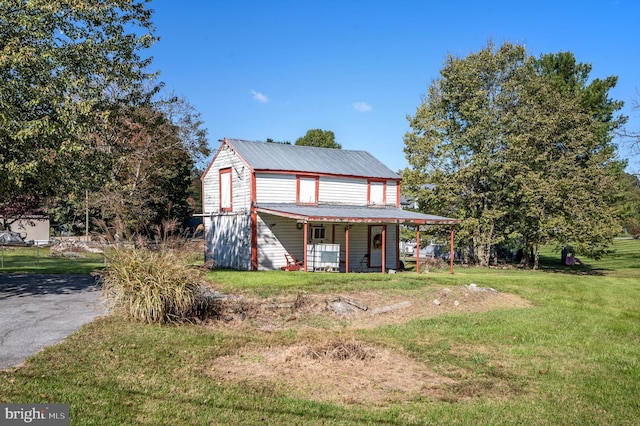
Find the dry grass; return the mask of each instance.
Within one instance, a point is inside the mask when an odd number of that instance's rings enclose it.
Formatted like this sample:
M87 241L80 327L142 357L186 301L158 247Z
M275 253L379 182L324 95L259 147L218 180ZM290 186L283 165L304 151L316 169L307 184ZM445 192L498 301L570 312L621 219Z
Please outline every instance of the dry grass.
M387 325L400 325L411 321L457 312L477 312L506 307L527 307L530 303L516 296L482 289L472 290L466 286L425 291L406 292L386 291L353 292L337 295L308 295L300 293L293 297L261 299L256 297L233 297L223 301L220 318L208 323L208 327L267 333L297 330L299 336L295 344L271 347L244 347L236 353L211 360L207 370L212 380L234 383L251 388L267 387L311 400L349 405L358 404L379 406L422 399L447 401L491 394L498 396L506 389L507 380L498 376L487 378L483 384L466 380L464 370L439 372L429 363L409 357L402 348L390 347L356 338L354 333Z

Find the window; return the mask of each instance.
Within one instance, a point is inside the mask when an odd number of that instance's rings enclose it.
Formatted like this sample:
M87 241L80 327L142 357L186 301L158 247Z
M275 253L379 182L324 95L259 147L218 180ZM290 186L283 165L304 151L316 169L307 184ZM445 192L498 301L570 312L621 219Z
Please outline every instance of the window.
M226 169L221 169L219 173L220 181L220 211L232 211L232 168Z
M386 182L382 181L369 181L368 190L368 205L385 205L386 199L385 195L386 189Z
M326 229L321 225L319 226L312 226L310 229L311 233L310 238L313 241L320 241L325 240L326 233Z
M297 203L302 204L317 204L318 200L318 177L312 176L297 176Z

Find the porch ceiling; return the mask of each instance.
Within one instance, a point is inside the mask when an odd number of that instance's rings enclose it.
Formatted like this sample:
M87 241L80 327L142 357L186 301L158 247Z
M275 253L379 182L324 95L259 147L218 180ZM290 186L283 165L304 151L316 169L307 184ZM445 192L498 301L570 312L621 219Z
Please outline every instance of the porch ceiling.
M459 223L457 219L419 213L391 207L372 207L337 205L324 205L312 206L289 204L261 204L256 206L257 211L298 220L318 222L367 223L399 223L420 225L425 224L454 224Z

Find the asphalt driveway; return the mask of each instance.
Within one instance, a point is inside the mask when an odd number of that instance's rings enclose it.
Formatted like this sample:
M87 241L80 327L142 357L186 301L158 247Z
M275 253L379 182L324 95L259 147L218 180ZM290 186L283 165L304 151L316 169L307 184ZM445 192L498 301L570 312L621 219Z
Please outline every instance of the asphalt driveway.
M21 274L0 274L0 370L19 365L28 357L36 353L45 347L58 343L77 330L84 324L106 313L106 308L94 277L87 275Z

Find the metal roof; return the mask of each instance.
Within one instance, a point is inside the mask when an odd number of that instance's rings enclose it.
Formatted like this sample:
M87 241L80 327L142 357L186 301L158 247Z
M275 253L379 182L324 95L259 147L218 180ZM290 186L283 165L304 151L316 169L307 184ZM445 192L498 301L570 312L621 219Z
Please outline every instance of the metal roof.
M334 205L327 205L309 206L290 204L258 204L257 211L287 217L298 220L311 221L341 222L394 223L417 224L454 224L459 223L457 219L419 213L391 207L338 206Z
M283 171L304 172L337 175L376 178L400 179L399 175L390 169L372 155L366 151L348 150L300 146L278 143L270 143L232 139L225 139L224 141L255 170L260 171Z

